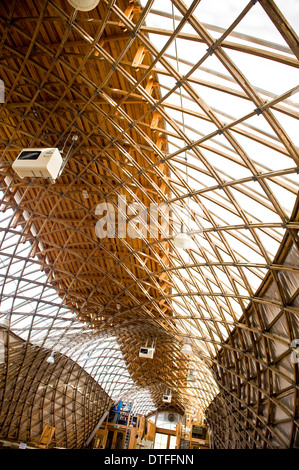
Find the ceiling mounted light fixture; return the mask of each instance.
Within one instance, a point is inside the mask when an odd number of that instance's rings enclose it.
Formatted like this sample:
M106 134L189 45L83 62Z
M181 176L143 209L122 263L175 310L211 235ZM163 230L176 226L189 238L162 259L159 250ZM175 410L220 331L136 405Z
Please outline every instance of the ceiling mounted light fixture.
M9 328L9 314L4 317L6 318L1 319L0 322L0 326L4 328Z
M189 382L193 382L196 381L195 370L196 369L191 369L189 372L189 374L187 378L188 383Z
M96 7L99 3L99 0L68 0L69 4L74 8L80 11L90 11Z
M189 337L186 337L185 340L185 342L181 350L181 351L183 354L192 355L193 353L192 347L191 345L191 341Z
M54 354L54 352L52 352L48 358L47 357L46 362L50 363L51 364L55 363Z
M182 223L181 228L181 232L175 235L174 240L173 238L173 243L176 248L187 249L191 248L191 245L192 241L190 237L187 232L184 231L184 227Z

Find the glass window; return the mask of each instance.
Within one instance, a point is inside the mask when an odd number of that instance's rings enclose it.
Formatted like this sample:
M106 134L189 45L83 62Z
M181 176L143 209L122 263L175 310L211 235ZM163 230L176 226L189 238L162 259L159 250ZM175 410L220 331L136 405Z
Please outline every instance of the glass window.
M166 434L156 433L154 447L154 449L167 449L168 435Z

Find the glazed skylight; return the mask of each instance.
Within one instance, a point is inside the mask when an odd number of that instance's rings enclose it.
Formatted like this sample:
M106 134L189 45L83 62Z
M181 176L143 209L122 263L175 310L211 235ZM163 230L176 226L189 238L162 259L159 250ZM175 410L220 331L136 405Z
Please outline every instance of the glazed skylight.
M287 140L291 143L294 155L298 154L299 137L298 128L299 94L296 88L294 94L280 101L271 111L273 119L262 112L244 118L258 107L246 90L252 89L261 102L271 101L299 85L298 69L292 66L292 52L257 1L221 44L226 58L215 53L207 54L208 47L199 34L202 28L216 42L248 5L247 1L202 0L164 52L163 59L157 65L157 74L161 90L161 107L167 114L165 121L169 156L174 155L168 160L172 181L172 196L182 214L187 207L193 213L193 217L183 216L193 241L193 247L188 253L177 250L172 263L185 268L173 272L173 308L184 320L179 320L192 337L203 336L199 343L202 350L212 355L226 337L261 282L280 244L285 231L284 224L291 215L298 189L298 176L295 162L290 156ZM185 10L182 2L154 1L145 25L151 41L158 51L164 47L175 29L179 26L193 3L187 0ZM298 8L291 2L293 23L298 24ZM241 72L248 83L242 88L236 78ZM177 72L182 84L176 88L177 79L169 73L171 69ZM228 131L214 133L238 120ZM279 128L283 129L285 138L281 139ZM175 229L179 231L180 221L176 220ZM285 9L287 2L281 2ZM188 82L183 81L187 74ZM192 69L201 60L200 65Z
M23 229L21 225L12 226L13 216L13 211L8 210L0 213L0 220L1 224L0 235L1 254L0 255L1 319L8 315L10 320L10 327L11 331L26 341L52 351L64 354L76 362L88 372L99 383L112 399L117 401L126 397L138 396L138 390L128 371L118 344L113 335L98 335L90 328L80 321L76 317L65 305L63 300L51 286L45 273L41 271L40 260L36 257L31 257L31 244L27 241L21 242ZM142 409L138 400L134 407L140 411L149 411L154 408L149 395Z
M57 68L53 66L53 44L36 44L36 55L40 49L52 67L52 75L40 70L38 61L28 65L40 79L31 95L22 95L26 111L18 111L22 83L12 81L16 90L13 113L9 107L3 111L6 122L16 121L3 137L6 144L21 142L16 129L25 130L26 143L44 142L38 123L30 114L32 102L38 97L44 74L54 102L50 117L39 101L42 127L51 130L55 120L52 145L60 145L74 123L83 143L64 169L61 186L20 185L20 197L30 213L23 215L33 231L36 216L40 231L28 234L9 208L2 215L2 309L12 313L12 329L25 339L71 356L104 385L114 397L128 393L138 395L145 407L149 396L161 398L161 383L151 382L151 375L131 353L131 340L141 341L139 334L150 331L153 325L174 336L171 353L172 366L166 374L174 388L184 381L187 359L177 359L180 344L187 335L191 338L197 377L195 385L184 392L196 406L206 407L217 391L210 367L215 356L241 319L270 268L287 229L292 228L290 219L298 192L299 145L298 124L299 111L298 66L291 42L286 42L260 4L243 0L203 0L184 3L178 0L141 1L146 15L126 19L117 2L111 3L111 12L103 1L98 10L106 15L102 38L95 40L96 23L72 17L72 28L61 36ZM108 195L112 199L121 195L148 204L159 199L173 207L170 235L154 236L150 243L143 234L137 242L128 239L99 241L94 235L95 207ZM43 271L44 266L53 269L70 301L86 321L79 322L55 291L50 271L47 277ZM60 1L48 4L47 28L58 17L62 33L72 13L62 9ZM182 222L192 240L191 250L176 249L172 237L180 231ZM295 28L298 23L297 3L280 0L278 4ZM32 248L26 236L34 237L41 234L38 245L41 255L45 249L45 265L29 252ZM122 355L112 327L127 330L126 357ZM147 59L135 68L132 61L140 46L146 49ZM125 364L133 368L143 387L135 387ZM155 92L147 94L146 87L151 72L155 79ZM89 201L83 198L79 185L93 193ZM99 333L92 328L103 303L103 317L96 323ZM7 183L13 191L20 182L16 179ZM158 124L151 126L155 111L160 117ZM168 142L160 148L157 144L160 135ZM87 58L83 68L78 67L82 56ZM24 75L29 91L33 83ZM115 307L120 301L123 311L117 312ZM60 109L65 111L64 122L59 113ZM59 77L58 89L52 89Z

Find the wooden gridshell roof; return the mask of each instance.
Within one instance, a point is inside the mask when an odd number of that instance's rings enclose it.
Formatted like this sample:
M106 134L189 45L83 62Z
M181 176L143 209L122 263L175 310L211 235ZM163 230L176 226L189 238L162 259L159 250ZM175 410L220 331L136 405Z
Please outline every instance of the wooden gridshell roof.
M271 327L283 316L285 332L268 332L269 326L256 321L254 334L290 345L298 336L298 306L292 304L298 290L298 255L286 266L275 257L279 249L288 252L287 238L298 248L298 223L296 200L298 192L298 87L299 43L292 17L281 0L242 1L232 6L231 2L183 1L103 1L87 14L73 9L67 0L3 0L0 5L0 71L6 92L0 109L1 181L1 316L9 315L9 329L27 345L30 363L32 346L53 351L76 362L115 400L134 397L135 410L142 413L168 408L180 413L206 410L220 390L221 399L243 393L240 383L234 392L227 365L223 377L215 369L228 345L233 354L239 354L245 343L234 344L235 335L253 334L253 327L247 320L250 309L266 305L261 286L270 280L276 285L275 298L266 302L275 306ZM23 148L58 147L67 162L56 182L38 178L20 179L10 166ZM286 439L251 439L251 446L294 446L298 414L298 365L293 363L277 375L290 377L294 385L291 418L295 422ZM146 209L147 219L139 219L137 237L120 236L120 230L134 222L134 205L123 219L123 201ZM105 203L115 214L115 232L102 239L95 229ZM168 225L160 219L159 230L147 230L153 204L164 204L170 209ZM173 240L183 223L193 242L189 250L177 249ZM2 367L4 390L10 371L22 373L10 356L9 346ZM291 303L282 277L290 273L296 289ZM155 345L154 360L139 358L139 347ZM186 337L190 337L194 355L188 357L180 351ZM260 381L260 374L249 370L244 380ZM172 392L172 403L168 406L161 399L166 391ZM258 419L251 423L254 435L261 433ZM259 349L250 342L255 361L260 360ZM195 370L196 382L186 381L190 369ZM217 411L209 408L208 417L216 422ZM263 358L268 375L272 357ZM227 437L219 437L218 445L225 445ZM82 436L71 446L82 445ZM221 19L214 11L224 9ZM269 410L266 432L272 419ZM246 445L235 438L236 446ZM215 24L207 21L215 15ZM6 412L3 400L2 419Z

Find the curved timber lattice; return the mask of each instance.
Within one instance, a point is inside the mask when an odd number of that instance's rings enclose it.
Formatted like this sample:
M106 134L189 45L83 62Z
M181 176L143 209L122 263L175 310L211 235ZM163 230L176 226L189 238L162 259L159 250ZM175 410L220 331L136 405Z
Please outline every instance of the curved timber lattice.
M76 362L114 401L129 394L137 411L144 414L166 407L161 398L167 386L172 392L171 409L178 412L205 410L218 447L290 447L298 445L298 365L291 362L291 344L298 336L298 223L297 206L299 162L298 141L298 10L290 11L283 0L237 1L124 1L104 0L88 14L74 10L66 0L18 0L0 2L0 74L5 86L5 102L0 106L1 252L0 268L1 316L9 315L9 330L25 342L24 363L29 364L32 347L46 348ZM61 175L55 183L38 178L21 180L10 167L21 149L57 146L68 159ZM126 220L119 204L125 197L127 204L140 204L149 212L153 204L165 204L170 209L169 228L160 220L159 230L145 230L140 218L138 238L118 236L122 221L128 225L135 213L131 212ZM110 204L116 216L114 237L99 238L95 226L100 219L99 204ZM180 230L182 221L193 242L189 250L176 249L174 237ZM22 375L8 347L7 366L2 363L4 388L11 374ZM150 363L138 357L138 349L148 341L156 343L155 357ZM185 337L190 337L194 353L190 358L180 352ZM187 379L189 369L196 369L196 381L190 386ZM82 438L73 439L71 446L82 445ZM232 435L224 435L227 423L232 427ZM18 406L15 411L22 417L25 408ZM220 407L224 413L222 421L217 422Z

